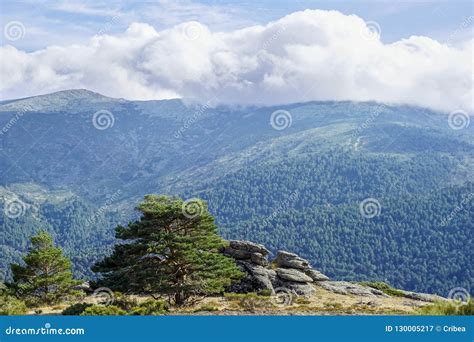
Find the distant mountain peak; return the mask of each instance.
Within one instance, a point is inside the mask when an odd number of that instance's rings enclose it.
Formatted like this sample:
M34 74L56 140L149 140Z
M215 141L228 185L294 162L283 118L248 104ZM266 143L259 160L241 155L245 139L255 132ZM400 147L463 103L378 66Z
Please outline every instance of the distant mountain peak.
M34 96L20 99L10 100L4 101L0 103L0 112L11 111L34 111L32 112L46 111L50 112L59 111L67 109L77 102L81 102L89 104L93 104L111 102L122 102L127 100L121 99L111 98L95 92L85 89L68 89L47 94Z

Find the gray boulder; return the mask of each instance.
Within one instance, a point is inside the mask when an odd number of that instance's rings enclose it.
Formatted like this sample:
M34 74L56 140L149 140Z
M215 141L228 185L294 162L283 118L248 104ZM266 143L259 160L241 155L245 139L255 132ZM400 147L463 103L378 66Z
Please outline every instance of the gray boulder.
M300 257L296 254L285 251L278 251L277 258L276 256L275 262L278 267L287 268L291 268L304 270L310 268L310 264L307 260Z
M250 257L252 263L263 266L267 266L269 263L267 259L260 253L252 253Z
M375 296L384 297L390 297L379 290L365 286L357 284L344 281L324 281L317 284L327 290L331 292L347 295L351 294L363 297L377 297Z
M229 243L229 247L230 247L237 250L242 250L247 251L251 253L259 253L265 256L269 254L269 252L263 245L255 243L249 241L237 240L230 240Z
M423 293L419 293L408 291L399 290L403 293L404 297L411 299L420 301L429 302L447 301L447 299L443 297L436 295Z
M322 273L314 269L309 269L304 271L305 274L312 278L312 280L316 282L319 281L328 281L329 279L329 277L328 277Z
M243 279L236 283L233 283L227 290L231 292L241 293L256 292L263 290L269 290L273 295L274 291L273 284L276 278L276 272L270 269L268 269L262 266L253 264L249 262L241 261L236 261L237 265L245 275Z
M280 284L280 288L283 288L289 290L290 292L295 294L295 295L308 297L312 295L315 291L314 287L310 284L308 283L288 282L281 282Z
M276 268L276 273L279 278L283 280L294 282L303 283L308 283L313 282L313 279L304 273L300 271L295 269L279 268L277 270Z
M231 257L238 260L249 260L253 259L255 263L262 265L266 265L268 263L265 257L270 253L263 245L247 241L235 240L229 240L229 246L223 249L222 253Z

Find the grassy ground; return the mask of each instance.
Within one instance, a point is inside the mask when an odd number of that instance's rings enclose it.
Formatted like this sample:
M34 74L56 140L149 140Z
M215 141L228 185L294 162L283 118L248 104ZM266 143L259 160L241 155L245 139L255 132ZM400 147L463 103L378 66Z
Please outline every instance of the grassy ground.
M194 305L180 308L170 306L168 314L173 315L385 315L389 314L406 315L419 314L420 308L430 303L423 302L397 296L383 297L360 297L352 295L343 295L330 292L315 285L315 293L310 297L294 297L290 303L279 303L275 297L263 296L254 294L240 295L228 294L224 296L206 298ZM65 304L47 307L42 307L31 310L28 314L41 314L45 315L60 314L69 304ZM149 297L130 296L126 298L140 303L146 301ZM85 297L82 302L91 303L95 302L93 297Z

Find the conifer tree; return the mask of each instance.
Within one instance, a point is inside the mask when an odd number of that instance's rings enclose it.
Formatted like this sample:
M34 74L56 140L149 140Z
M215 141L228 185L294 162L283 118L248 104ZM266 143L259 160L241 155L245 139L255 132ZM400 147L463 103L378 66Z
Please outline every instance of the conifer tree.
M71 261L63 255L61 248L55 247L51 236L46 231L42 231L31 238L31 242L32 246L29 252L23 259L25 266L14 264L10 265L13 274L14 286L19 297L42 304L50 304L58 302L60 299L78 293L72 288L80 283L80 281L74 280L71 269Z
M93 267L93 271L102 273L103 277L99 284L123 292L149 294L154 295L163 294L169 296L169 301L181 306L202 296L222 292L225 286L230 285L232 280L243 276L233 260L219 253L220 249L225 246L225 242L217 233L217 228L205 202L197 199L185 202L181 198L152 195L147 195L137 208L142 214L140 220L131 223L126 227L120 226L116 227L116 237L127 242L115 246L114 253Z

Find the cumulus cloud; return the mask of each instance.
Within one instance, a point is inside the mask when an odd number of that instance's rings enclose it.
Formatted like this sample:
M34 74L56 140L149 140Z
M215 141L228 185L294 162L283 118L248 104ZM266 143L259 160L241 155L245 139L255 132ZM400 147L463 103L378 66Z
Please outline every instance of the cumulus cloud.
M276 104L318 100L349 100L360 101L373 100L383 102L412 104L445 111L462 110L473 112L473 40L466 41L461 47L448 46L426 37L414 36L386 45L380 39L377 27L354 15L344 15L336 11L307 10L288 15L277 21L228 32L211 32L206 26L196 22L188 22L157 32L152 26L141 23L132 24L123 34L94 36L87 45L52 46L42 50L27 53L12 46L2 46L0 51L2 80L0 90L3 98L28 96L73 88L86 88L110 96L144 100L181 97L194 99L204 103L210 100L214 102L246 104Z

